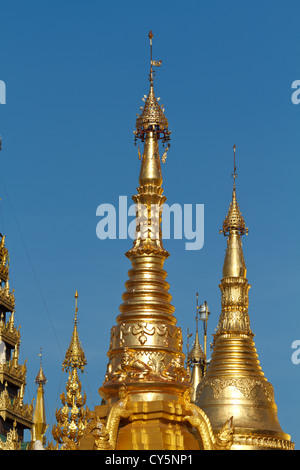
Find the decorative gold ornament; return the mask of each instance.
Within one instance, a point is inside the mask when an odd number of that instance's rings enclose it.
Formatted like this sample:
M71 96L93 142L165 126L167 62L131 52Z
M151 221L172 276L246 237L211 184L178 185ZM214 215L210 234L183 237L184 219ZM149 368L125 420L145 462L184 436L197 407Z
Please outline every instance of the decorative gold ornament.
M56 442L62 445L61 450L76 450L78 447L78 443L83 434L87 424L88 409L83 409L86 402L86 394L81 395L82 386L78 376L78 370L84 371L86 363L85 355L80 343L77 328L77 315L78 309L77 304L78 294L76 290L75 297L75 310L74 327L71 342L62 365L62 370L68 371L68 380L66 386L66 394L63 392L60 396L63 407L56 411L56 418L57 424L53 425L52 434Z
M77 325L78 322L77 317L78 309L77 305L78 299L78 293L76 289L75 296L75 310L74 327L71 340L70 345L66 353L65 359L64 359L62 367L63 370L77 369L83 371L87 363L84 352L81 346L79 339Z
M110 438L109 433L106 427L105 421L100 419L96 416L95 420L93 423L93 433L95 445L95 450L112 450L112 447L110 443Z

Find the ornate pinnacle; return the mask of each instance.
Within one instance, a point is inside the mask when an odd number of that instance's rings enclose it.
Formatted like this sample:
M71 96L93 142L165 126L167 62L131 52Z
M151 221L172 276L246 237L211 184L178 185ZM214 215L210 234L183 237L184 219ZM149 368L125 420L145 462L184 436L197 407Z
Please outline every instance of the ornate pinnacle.
M40 368L37 376L35 380L36 383L39 384L44 384L48 381L47 380L44 374L42 366L42 349L41 347L39 356L40 358Z
M56 411L56 416L57 424L53 426L52 433L53 437L59 444L63 444L62 448L68 450L75 450L81 437L87 425L87 409L83 408L86 402L86 394L81 394L82 386L78 377L77 368L83 372L86 362L84 352L80 344L77 329L77 315L78 309L77 304L78 294L76 289L75 296L75 310L74 327L71 342L62 366L63 370L69 371L66 387L66 394L62 393L60 397L62 401L63 407Z
M197 324L195 339L193 347L189 354L188 358L189 358L192 363L194 362L198 363L201 361L199 360L204 360L204 354L200 344L199 337L198 329L198 325Z
M77 304L78 294L76 289L75 298L75 308L74 327L72 335L71 342L66 354L62 367L63 370L73 369L74 368L79 369L83 371L85 366L87 363L84 352L81 346L79 339L77 327L77 315L78 309Z
M193 363L198 363L201 361L199 360L204 360L204 355L199 339L198 325L199 321L198 312L198 292L197 295L197 308L195 320L196 322L196 331L194 344L192 349L189 353L188 355L188 359Z
M141 108L142 112L138 116L136 121L135 140L139 138L143 143L148 132L153 131L157 139L161 139L165 142L170 140L170 135L171 133L168 129L168 121L164 114L163 106L160 106L158 102L160 99L155 97L153 84L155 72L154 73L153 67L160 67L162 62L163 61L156 61L152 60L152 42L153 34L151 30L148 36L150 40L150 74L149 72L150 90L148 96L144 95L143 100L146 104Z
M234 171L232 176L234 180L233 187L232 200L229 207L228 213L223 223L223 227L219 232L224 234L224 236L229 234L232 230L240 233L240 235L248 234L248 228L246 228L244 219L238 205L236 195L236 191L235 180L237 176L236 170L235 155L236 148L235 144L233 148L234 150Z
M223 227L220 233L227 235L234 230L240 233L240 235L248 234L248 228L246 228L244 219L238 205L236 196L236 192L235 187L233 189L232 200L229 207L228 213L223 223Z

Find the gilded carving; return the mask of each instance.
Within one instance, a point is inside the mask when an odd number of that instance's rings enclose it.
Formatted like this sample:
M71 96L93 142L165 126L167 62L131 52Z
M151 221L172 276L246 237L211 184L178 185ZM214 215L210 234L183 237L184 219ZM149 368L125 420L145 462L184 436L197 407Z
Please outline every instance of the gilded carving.
M105 424L105 421L97 416L96 416L94 421L93 422L92 428L91 430L94 437L95 450L112 450L112 447L110 443L110 436Z
M14 421L13 425L13 429L10 430L7 434L6 440L4 443L1 439L0 441L0 450L20 450L21 446L18 438L18 434L16 430L16 421Z
M256 446L260 448L268 448L280 450L294 450L295 446L293 442L286 440L280 439L273 437L269 437L257 435L258 436L252 435L253 436L238 434L233 436L233 445L242 446L252 446L250 447Z
M109 443L112 449L115 449L117 440L117 436L120 422L121 418L125 418L129 417L130 413L126 408L129 400L129 396L127 390L125 386L121 386L119 392L119 396L120 398L118 402L113 405L108 416L106 427L109 435Z
M31 421L33 417L33 404L34 398L31 404L24 404L24 385L21 385L19 395L12 400L7 390L7 381L5 384L5 389L1 392L0 397L0 414L5 421L7 411L8 412L26 420Z
M1 315L0 324L0 338L5 341L13 345L16 345L20 343L20 327L17 329L14 325L14 312L12 312L10 317L6 324L4 320L4 316L3 312Z
M162 375L165 368L165 355L162 353L154 353L156 354L152 354L148 364L151 368L153 373L158 376Z
M114 365L110 362L107 369L106 381L111 379L121 381L128 377L133 378L142 378L147 375L151 372L151 368L144 362L138 359L134 351L128 348L124 348L122 352Z
M129 347L149 345L154 345L160 347L165 347L176 350L182 348L183 341L182 338L182 332L180 328L163 323L155 323L143 321L137 321L139 322L127 323L122 323L119 325L115 326L111 329L110 350L122 347Z
M219 433L215 435L208 417L201 408L191 402L190 390L186 390L183 396L185 406L191 414L185 417L184 419L190 422L191 425L197 429L201 438L203 445L204 450L229 450L232 444L234 431L233 421L232 417L226 422Z
M141 345L144 345L147 341L147 337L149 336L153 336L155 332L155 326L150 325L146 322L142 321L139 322L131 325L132 324L126 325L124 322L121 326L120 331L120 342L123 346L125 341L123 337L129 335L130 333L134 336L137 336L138 340Z
M248 299L248 292L251 286L248 284L246 279L234 278L227 278L222 280L222 282L219 286L221 290L221 298L222 306L235 306L248 307L249 300Z
M181 382L188 379L188 375L183 365L182 358L182 356L178 354L171 356L171 359L162 371L162 376L175 381Z
M268 401L272 402L274 399L274 392L272 384L271 384L265 380L261 380L248 378L244 378L232 377L233 378L211 379L204 379L199 385L197 391L197 400L200 395L202 391L205 387L210 386L213 390L214 398L218 398L222 390L230 386L236 388L245 398L249 398L252 392L255 387L260 387L265 394Z
M228 332L232 331L236 331L246 333L251 333L250 322L249 317L247 312L236 310L238 309L226 309L221 313L217 330L217 334L224 331Z
M158 376L163 379L173 380L181 382L188 379L188 375L184 365L184 356L179 353L168 353L160 351L146 351L138 352L129 348L125 348L122 352L115 357L113 357L107 367L107 370L105 382L112 380L115 381L122 381L126 379L138 379L156 380Z

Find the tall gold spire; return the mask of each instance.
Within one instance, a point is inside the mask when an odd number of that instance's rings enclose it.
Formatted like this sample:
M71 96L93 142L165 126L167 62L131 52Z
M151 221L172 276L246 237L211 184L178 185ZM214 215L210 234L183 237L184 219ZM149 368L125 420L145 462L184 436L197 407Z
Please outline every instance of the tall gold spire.
M177 327L168 284L166 280L167 274L163 268L165 260L170 254L163 248L161 229L161 208L166 199L163 194L162 183L161 159L159 154L159 142L169 145L170 133L164 112L154 94L154 67L161 66L161 61L157 62L152 59L152 41L153 35L150 30L150 89L140 116L136 120L135 137L144 144L140 171L138 193L132 197L136 205L136 238L131 249L126 254L132 263L117 323L111 330L110 345L108 353L109 361L103 386L99 390L104 402L100 407L96 407L86 433L79 444L81 449L107 449L106 437L109 436L109 445L111 449L121 450L142 449L173 449L181 450L214 447L217 441L211 431L209 421L203 412L190 402L190 387L189 376L184 365L185 356L182 351L182 330ZM199 432L192 432L189 421L192 421ZM98 439L99 428L102 439ZM161 158L165 161L166 152Z
M169 142L170 134L167 120L154 92L154 67L162 65L152 59L152 41L153 35L150 30L150 71L149 75L150 89L140 116L137 117L135 135L144 145L139 178L138 194L133 196L133 200L136 204L137 216L136 238L131 249L126 254L132 264L123 299L116 326L112 328L110 349L108 353L109 363L105 380L101 392L109 403L118 399L120 386L125 387L132 403L131 423L119 430L117 449L131 449L138 445L145 449L163 449L169 439L160 420L154 422L151 418L154 411L159 416L164 415L172 427L183 412L180 405L175 416L171 410L167 411L166 403L177 400L189 386L187 373L184 366L184 355L182 351L182 332L176 325L176 319L173 315L175 310L171 303L172 298L169 292L169 285L166 280L167 274L162 267L169 254L163 247L160 220L162 206L167 198L163 195L162 182L161 159L159 153L159 141ZM184 448L184 442L188 440L194 448L197 443L186 427L177 431L178 435L174 449ZM141 412L145 418L142 426L140 420ZM154 207L158 210L155 214Z
M248 310L249 301L248 297L249 285L246 276L246 267L242 247L241 236L248 232L237 202L235 182L236 178L236 168L234 163L234 180L232 198L228 213L223 224L223 228L220 232L227 236L227 248L223 268L223 277L220 283L222 308L216 333L214 336L213 351L206 375L198 387L196 403L203 409L210 419L214 430L218 431L225 419L233 415L235 430L232 449L290 449L294 447L290 440L290 436L283 432L278 421L277 412L272 385L266 379L260 365L250 325Z

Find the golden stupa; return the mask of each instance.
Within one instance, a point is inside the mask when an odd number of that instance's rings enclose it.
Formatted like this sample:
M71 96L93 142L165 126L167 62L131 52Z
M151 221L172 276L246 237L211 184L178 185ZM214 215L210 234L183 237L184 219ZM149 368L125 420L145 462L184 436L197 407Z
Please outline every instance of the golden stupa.
M149 33L151 56L149 81L150 90L141 113L136 122L135 136L144 144L143 156L139 153L141 160L138 193L132 197L136 204L137 218L136 237L133 246L126 254L132 264L117 322L111 331L110 344L108 355L109 361L104 382L99 392L104 401L90 413L90 420L85 433L79 442L79 449L152 450L189 450L224 448L231 447L231 427L225 421L219 435L213 433L208 419L204 412L191 402L191 387L190 378L184 364L185 356L182 350L182 331L176 324L166 272L163 268L165 260L170 255L164 248L162 242L160 210L167 197L163 196L161 162L159 151L159 140L169 147L170 133L167 119L154 94L154 68L162 63L152 60L152 32Z
M228 417L233 416L235 430L233 437L232 450L267 449L293 449L294 445L290 437L282 431L278 419L273 387L266 379L260 365L250 325L248 310L249 301L248 296L249 286L246 274L246 267L242 247L241 237L248 232L236 199L236 186L235 145L234 148L234 180L232 198L228 212L220 232L227 236L227 247L223 269L223 277L220 284L222 309L217 330L214 336L212 356L205 376L197 387L196 404L203 409L208 416L215 432L221 428L222 424Z

